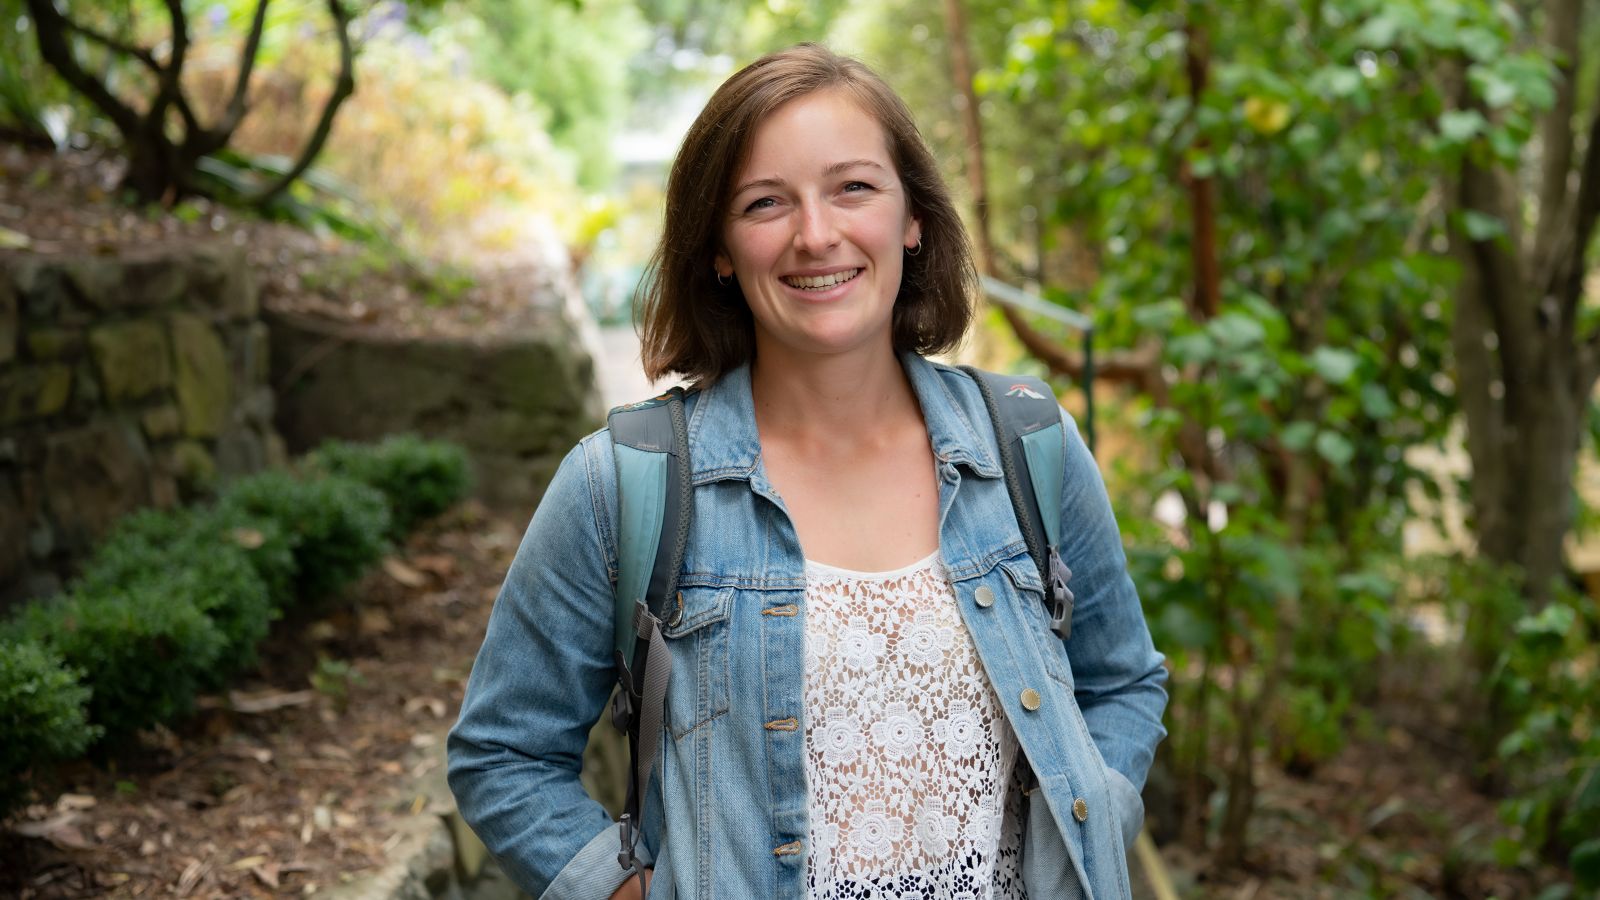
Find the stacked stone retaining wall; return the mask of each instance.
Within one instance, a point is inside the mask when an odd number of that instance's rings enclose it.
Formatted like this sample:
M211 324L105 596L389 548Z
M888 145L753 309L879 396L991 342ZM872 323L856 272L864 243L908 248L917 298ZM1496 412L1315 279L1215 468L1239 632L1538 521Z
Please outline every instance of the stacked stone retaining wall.
M239 248L217 245L119 250L119 256L0 253L0 609L20 599L52 593L118 517L144 506L164 507L208 493L218 483L283 461L283 446L272 425L274 400L269 384L268 330L259 318L258 294Z

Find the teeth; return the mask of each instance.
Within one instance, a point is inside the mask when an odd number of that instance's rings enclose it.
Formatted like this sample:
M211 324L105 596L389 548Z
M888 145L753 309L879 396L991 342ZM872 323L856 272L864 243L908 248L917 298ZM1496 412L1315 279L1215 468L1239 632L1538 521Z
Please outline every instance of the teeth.
M858 268L839 272L830 275L811 277L792 276L783 279L788 285L803 289L824 289L851 280L862 271Z

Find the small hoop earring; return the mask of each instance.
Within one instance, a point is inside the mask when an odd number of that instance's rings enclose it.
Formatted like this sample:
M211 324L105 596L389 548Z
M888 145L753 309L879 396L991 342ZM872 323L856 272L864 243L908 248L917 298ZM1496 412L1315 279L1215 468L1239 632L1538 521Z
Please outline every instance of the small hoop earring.
M922 250L922 242L920 237L914 249L912 248L906 248L907 255L912 256L918 256Z
M731 276L725 276L718 271L715 275L719 285L726 287L730 284L732 280Z

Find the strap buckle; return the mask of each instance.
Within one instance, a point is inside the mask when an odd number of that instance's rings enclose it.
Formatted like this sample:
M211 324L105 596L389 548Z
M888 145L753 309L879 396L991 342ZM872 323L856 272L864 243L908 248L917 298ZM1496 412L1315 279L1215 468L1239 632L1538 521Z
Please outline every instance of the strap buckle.
M636 875L639 871L639 863L637 858L635 846L638 835L632 823L631 816L625 812L618 821L621 849L617 857L618 864L624 869Z
M637 711L636 696L633 686L633 674L622 658L622 654L618 650L614 655L614 661L618 677L619 689L613 693L610 706L610 721L617 730L625 734L630 733Z
M1064 641L1070 638L1075 597L1068 584L1072 576L1071 570L1064 563L1055 547L1051 546L1048 551L1049 584L1048 589L1051 600L1051 630Z

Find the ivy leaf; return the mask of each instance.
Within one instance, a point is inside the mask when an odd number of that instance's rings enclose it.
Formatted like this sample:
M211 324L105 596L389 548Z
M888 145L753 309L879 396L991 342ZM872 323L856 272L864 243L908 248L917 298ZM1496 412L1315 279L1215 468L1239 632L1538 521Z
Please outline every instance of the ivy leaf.
M1288 125L1291 111L1289 105L1279 100L1252 96L1245 99L1243 106L1243 114L1246 122L1259 133L1270 136L1282 131Z
M1261 342L1265 337L1265 330L1261 324L1252 318L1236 313L1226 313L1208 323L1207 329L1219 344L1225 347L1236 349L1247 347Z
M1184 306L1180 300L1172 298L1138 306L1133 310L1132 317L1141 330L1152 332L1168 332L1185 315Z
M1312 422L1298 421L1285 426L1280 433L1280 440L1284 447L1292 451L1299 452L1309 447L1315 435L1317 426Z
M1315 447L1319 455L1323 457L1328 463L1336 468L1344 468L1354 457L1354 448L1350 441L1341 434L1333 431L1323 431L1316 436Z
M1448 141L1454 143L1464 143L1483 131L1487 128L1487 122L1483 115L1475 110L1452 110L1441 115L1439 121L1439 129L1442 136Z
M1351 351L1321 345L1313 353L1310 360L1313 368L1325 381L1331 384L1344 384L1353 374L1359 363L1359 357Z
M1458 32L1457 39L1462 49L1475 60L1484 61L1493 60L1502 50L1502 40L1495 34L1484 27L1467 27Z
M1391 419L1396 412L1396 408L1387 391L1382 385L1370 383L1362 386L1360 394L1361 405L1364 413L1370 418L1381 421Z
M1569 857L1569 863L1576 880L1581 887L1589 888L1600 886L1600 839L1591 839L1575 847Z
M1473 210L1467 210L1461 214L1461 225L1463 230L1472 241L1487 241L1496 239L1506 234L1505 227L1498 217Z

